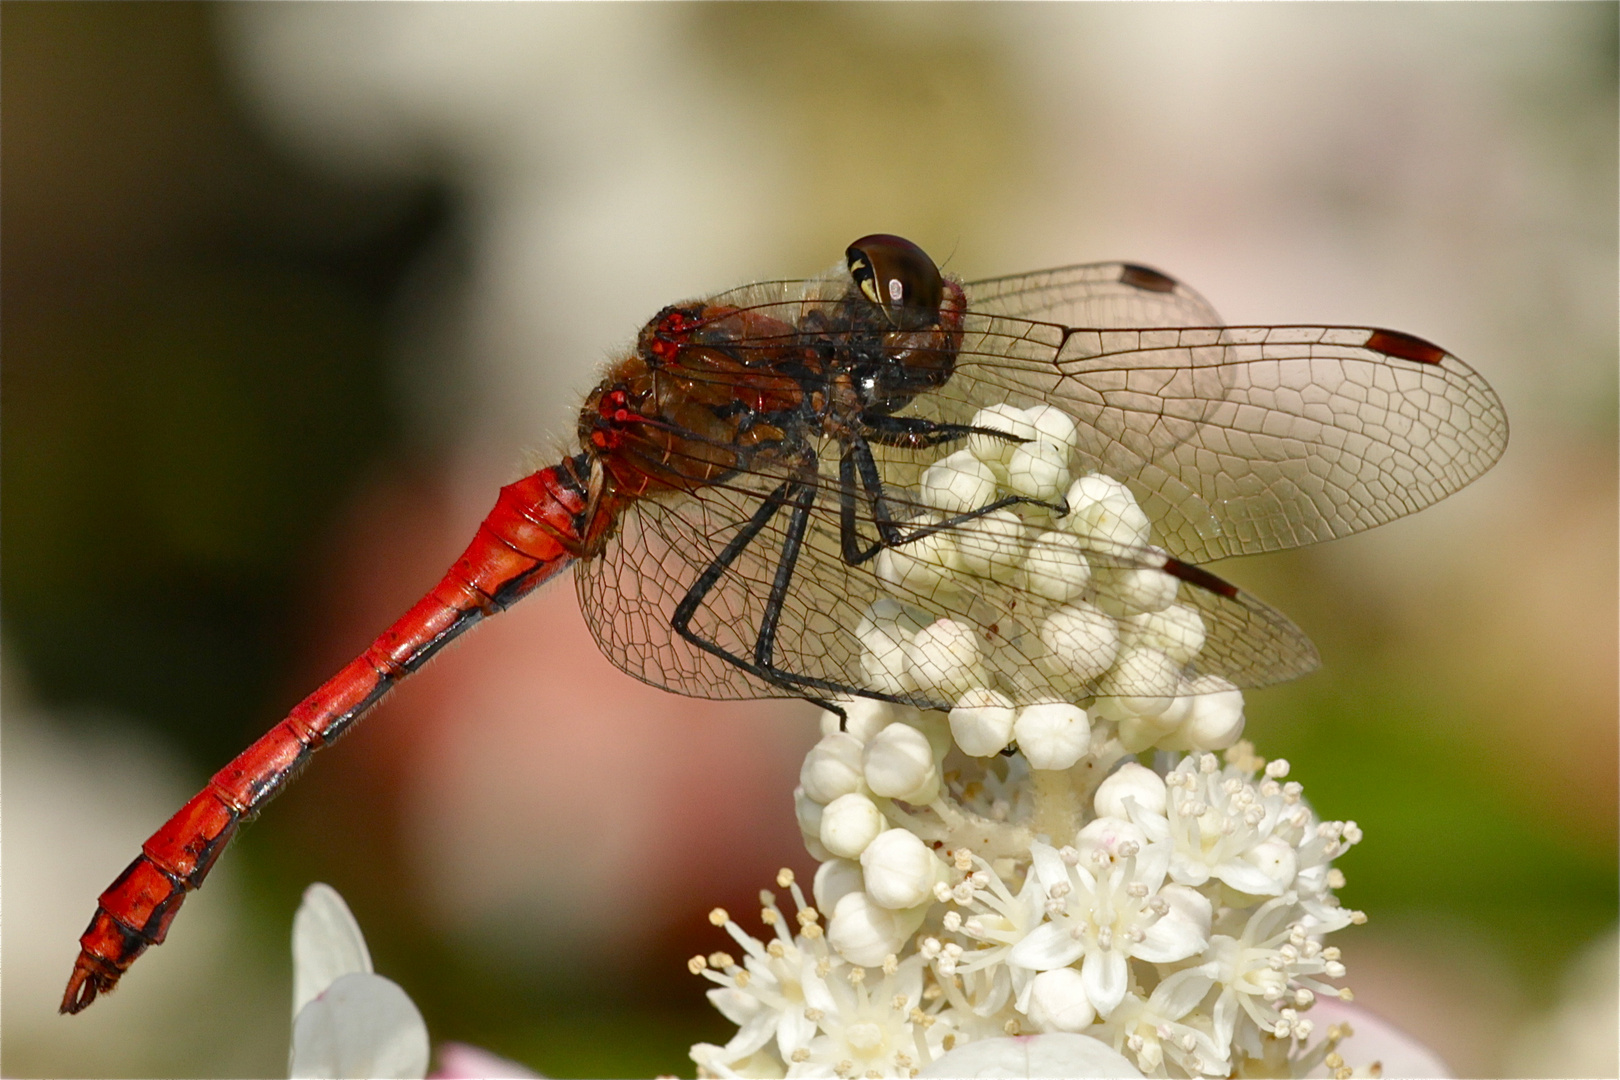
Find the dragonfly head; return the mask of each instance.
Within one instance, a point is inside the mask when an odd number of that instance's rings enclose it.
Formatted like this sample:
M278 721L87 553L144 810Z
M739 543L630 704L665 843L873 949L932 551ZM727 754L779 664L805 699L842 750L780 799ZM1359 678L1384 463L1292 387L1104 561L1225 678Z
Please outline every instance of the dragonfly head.
M890 323L898 329L919 329L936 324L940 318L940 306L944 298L944 280L933 260L917 245L900 237L887 234L873 234L854 241L845 252L848 267L862 295L879 309Z

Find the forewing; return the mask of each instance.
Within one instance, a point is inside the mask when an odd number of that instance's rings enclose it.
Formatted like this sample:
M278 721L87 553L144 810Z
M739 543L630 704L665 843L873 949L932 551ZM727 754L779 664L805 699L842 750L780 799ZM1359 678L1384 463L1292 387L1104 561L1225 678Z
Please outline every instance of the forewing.
M1409 335L1369 328L1305 326L1088 330L970 312L955 374L939 392L918 397L911 409L937 419L964 422L980 407L1005 402L1021 407L1054 404L1078 421L1080 464L1129 483L1172 554L1192 562L1284 549L1355 533L1422 509L1466 485L1489 468L1506 448L1507 424L1500 401L1482 377L1449 353Z
M969 309L982 314L1009 316L1086 328L1218 326L1222 321L1209 302L1188 286L1155 269L1138 264L1115 262L1076 265L966 283Z

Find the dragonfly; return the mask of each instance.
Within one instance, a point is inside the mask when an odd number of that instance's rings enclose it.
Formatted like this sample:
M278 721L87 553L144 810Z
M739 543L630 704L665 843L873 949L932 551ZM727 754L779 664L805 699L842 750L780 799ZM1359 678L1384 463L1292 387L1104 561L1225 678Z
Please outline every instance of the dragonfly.
M1286 617L1203 567L1213 560L1293 548L1357 533L1422 509L1480 477L1504 452L1509 429L1500 400L1482 377L1446 350L1399 330L1322 325L1226 326L1204 298L1174 277L1139 263L1092 263L965 283L943 273L917 244L876 233L851 243L842 262L817 278L756 283L659 311L582 404L574 453L505 487L463 554L411 609L230 764L147 840L136 859L100 896L60 1007L75 1014L109 991L146 948L161 943L187 894L199 887L229 841L306 763L450 641L522 599L572 565L586 622L604 654L628 675L674 692L711 699L804 698L842 714L842 703L860 697L950 710L952 692L927 682L874 678L860 631L887 602L926 620L955 617L1000 637L994 685L1019 704L1099 693L1034 660L1031 642L970 609L994 591L1002 608L1050 609L1027 580L983 571L982 588L934 589L891 571L899 555L990 537L992 521L1061 521L1071 510L1062 491L1007 491L943 511L925 496L931 468L964 444L1007 456L1032 441L1028 429L994 421L1009 410L1059 410L1071 471L1124 487L1153 524L1153 541L1075 541L1092 564L1168 578L1203 624L1202 645L1186 672L1249 688L1296 677L1319 664L1314 646Z

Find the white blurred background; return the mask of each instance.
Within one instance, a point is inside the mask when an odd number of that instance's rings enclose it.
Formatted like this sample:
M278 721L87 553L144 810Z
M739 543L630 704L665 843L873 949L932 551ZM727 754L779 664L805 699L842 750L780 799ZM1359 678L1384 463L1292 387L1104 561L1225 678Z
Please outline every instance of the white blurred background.
M905 234L964 279L1110 257L1150 263L1192 283L1231 321L1389 325L1443 344L1492 380L1515 425L1507 459L1478 485L1422 516L1319 550L1223 568L1297 618L1322 647L1328 670L1297 686L1250 696L1251 735L1264 755L1286 754L1327 815L1360 819L1369 836L1343 866L1371 923L1343 946L1358 1000L1430 1041L1461 1075L1613 1075L1616 743L1616 18L1612 5L326 5L205 8L196 28L143 22L144 42L173 64L188 33L199 74L170 87L158 69L131 62L128 95L184 118L191 98L214 94L210 121L229 165L198 174L236 193L233 214L302 236L362 235L414 189L441 200L372 309L381 358L366 385L392 420L302 529L286 528L283 601L243 741L355 651L437 577L508 479L566 446L581 395L659 306L749 279L817 273L867 231ZM436 1038L479 1039L551 1075L683 1071L682 1046L720 1033L680 958L717 947L701 914L717 902L745 911L778 864L804 866L788 795L813 727L808 707L679 700L621 677L594 650L567 585L553 587L439 659L267 815L228 857L247 877L194 898L167 945L85 1018L49 1017L95 895L163 816L162 784L175 807L212 766L195 738L172 764L145 748L107 769L112 721L90 730L71 709L120 704L117 685L89 693L56 654L72 636L47 621L29 561L6 578L6 615L20 618L14 664L44 704L5 703L5 1070L8 1075L277 1072L286 1023L281 940L298 890L319 876L345 892L372 938L378 962L420 1001ZM7 339L32 345L6 389L7 422L41 398L83 298L60 283L66 269L93 264L61 231L76 203L29 167L104 205L80 167L111 147L164 162L162 141L125 145L51 96L118 48L94 18L13 17L4 40L7 124L22 110L7 162ZM59 489L31 479L40 445L83 405L63 390L47 413L8 436L7 499L7 559L23 512L64 522L20 542L55 551L76 526ZM135 263L175 257L109 212L107 231ZM111 824L64 833L62 790L93 791L73 812ZM134 702L125 740L148 740L164 710ZM146 193L134 205L185 218L197 197ZM158 428L213 399L160 399ZM256 529L252 500L225 501L234 529ZM317 304L298 301L259 319L282 326ZM204 500L214 488L197 485L153 500ZM262 330L221 316L224 339ZM114 1051L89 1025L120 1023ZM53 166L70 135L89 148ZM338 411L290 440L346 422ZM18 317L16 297L48 301Z

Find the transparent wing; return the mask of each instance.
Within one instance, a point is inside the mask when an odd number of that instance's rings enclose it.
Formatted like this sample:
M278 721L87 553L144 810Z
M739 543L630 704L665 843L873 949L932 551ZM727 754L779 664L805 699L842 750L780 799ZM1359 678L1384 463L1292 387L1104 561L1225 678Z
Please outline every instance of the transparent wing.
M762 467L694 491L645 499L628 508L606 550L575 571L582 607L603 652L635 678L684 694L709 698L826 697L852 693L875 694L927 708L950 708L965 684L938 677L916 635L943 620L974 639L978 657L971 683L995 688L1020 703L1153 691L1119 672L1077 671L1071 660L1053 661L1053 620L1078 610L1094 621L1107 618L1103 638L1129 636L1124 610L1109 602L1110 583L1131 572L1156 574L1200 626L1201 647L1176 662L1183 678L1215 674L1243 688L1296 677L1318 664L1310 641L1279 612L1206 574L1198 581L1171 579L1165 552L1148 547L1081 548L1093 578L1086 588L1060 602L1019 577L1017 554L994 554L979 571L956 564L946 573L897 571L894 560L925 549L914 544L853 566L843 555L836 459L823 458L814 478L801 549L780 608L769 676L758 668L756 648L792 526L791 508L775 511L746 547L727 563L722 556L774 493L797 474L787 467ZM1000 541L978 520L944 529L925 543L929 552L967 548L990 552ZM914 491L894 484L884 490L897 515L920 523L941 518L921 505ZM692 612L688 628L708 649L677 632L673 617L700 579L711 572L714 583ZM882 448L886 473L915 475L939 450L922 453ZM862 498L855 515L857 532L869 545L878 535L870 501ZM1028 538L1042 534L1041 514L1032 514Z
M1058 323L1065 326L1095 328L1197 326L1218 326L1223 322L1210 304L1190 287L1156 269L1133 263L1105 262L1070 266L966 283L969 310L983 314L1007 316Z
M943 421L966 422L977 409L993 404L1056 405L1077 420L1082 465L1128 483L1174 556L1195 562L1289 548L1357 533L1424 508L1481 476L1504 452L1509 428L1500 401L1484 379L1455 356L1409 335L1370 328L1307 326L1087 330L1010 318L970 314L954 375L939 392L918 397L907 411Z

